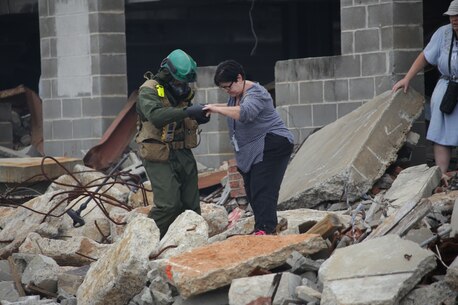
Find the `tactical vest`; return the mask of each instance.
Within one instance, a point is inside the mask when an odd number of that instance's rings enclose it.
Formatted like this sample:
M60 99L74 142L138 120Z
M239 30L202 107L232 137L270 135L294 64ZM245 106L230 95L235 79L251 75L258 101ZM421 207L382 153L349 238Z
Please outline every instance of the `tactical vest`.
M177 122L170 123L159 129L147 120L143 121L138 115L137 124L137 133L135 139L139 149L138 150L140 157L148 161L163 162L168 161L171 149L190 149L198 146L198 142L197 135L198 123L194 120L186 117L177 129ZM164 87L151 78L144 82L140 88L147 87L157 91L164 107L172 107L164 91ZM183 108L187 106L188 102L181 102L176 108ZM180 140L176 139L178 134Z

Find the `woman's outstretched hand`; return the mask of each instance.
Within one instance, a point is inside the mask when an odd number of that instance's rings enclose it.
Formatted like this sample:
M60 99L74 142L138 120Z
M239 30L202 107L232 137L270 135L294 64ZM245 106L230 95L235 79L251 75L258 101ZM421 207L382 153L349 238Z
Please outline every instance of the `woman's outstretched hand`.
M403 88L404 93L406 93L408 89L409 85L409 80L408 80L405 78L404 78L395 83L395 84L392 89L392 91L393 93L398 90L398 89Z

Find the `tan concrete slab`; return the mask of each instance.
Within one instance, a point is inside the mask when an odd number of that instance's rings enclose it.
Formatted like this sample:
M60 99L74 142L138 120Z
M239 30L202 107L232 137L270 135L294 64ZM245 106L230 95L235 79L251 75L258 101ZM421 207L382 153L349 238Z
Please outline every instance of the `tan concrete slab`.
M42 165L43 157L29 157L27 158L0 158L0 182L7 183L21 183L31 179L31 180L27 182L45 181L48 179L42 175ZM54 157L64 168L63 168L53 160L49 158L45 158L43 164L43 172L50 178L55 178L67 173L64 169L65 168L71 172L76 164L83 164L81 159L65 157Z
M423 108L424 97L412 89L405 94L400 90L393 94L388 91L374 98L352 112L323 128L310 136L301 147L287 168L280 191L278 208L282 210L289 209L314 207L322 202L345 200L347 195L353 201L369 190L372 186L376 179L380 178L391 163L396 160L398 151L406 140L406 136L415 120L420 114Z
M167 277L178 290L181 296L185 298L215 289L230 284L233 279L247 277L257 268L270 269L283 265L293 251L298 251L304 255L313 254L328 247L320 236L315 234L284 235L275 235L256 236L252 235L230 237L229 239L206 246L199 247L162 261L161 268Z

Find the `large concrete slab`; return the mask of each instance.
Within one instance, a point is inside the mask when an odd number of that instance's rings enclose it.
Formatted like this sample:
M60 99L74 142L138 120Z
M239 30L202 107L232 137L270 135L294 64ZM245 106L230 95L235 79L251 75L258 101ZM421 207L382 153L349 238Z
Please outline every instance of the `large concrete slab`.
M320 303L328 305L371 305L375 304L382 305L393 305L398 304L400 299L413 289L422 278L436 267L436 259L433 252L422 248L414 242L402 239L396 235L389 235L335 250L331 257L322 264L319 270L319 277L324 286Z
M386 169L397 157L397 152L403 144L412 125L423 109L424 98L418 93L411 89L406 95L400 90L393 94L388 91L376 97L352 112L323 128L310 136L304 143L287 168L280 192L278 209L308 208L313 207L324 201L333 201L342 200L342 196L346 191L346 195L352 201L371 188L376 179L382 176Z
M73 168L76 164L82 164L82 160L80 159L64 157L54 157L64 168L63 168L53 160L49 158L44 159L42 172L42 164L43 158L39 157L29 157L25 158L0 158L0 182L5 183L22 183L35 176L37 176L27 182L44 181L48 179L42 175L43 170L48 178L56 178L66 173L65 168L71 172Z
M418 201L423 198L431 196L435 188L440 184L441 174L440 168L436 166L430 168L425 164L421 164L419 165L410 167L403 170L401 172L396 178L389 190L383 196L384 200L389 201L390 205L387 212L388 216L396 212L404 204L409 201Z
M176 287L183 298L187 298L230 284L233 279L247 277L257 268L270 269L283 265L294 250L304 255L313 254L328 247L325 242L318 234L297 234L284 236L276 235L257 236L251 235L230 237L226 240L190 250L181 254L161 261L160 267L171 283Z

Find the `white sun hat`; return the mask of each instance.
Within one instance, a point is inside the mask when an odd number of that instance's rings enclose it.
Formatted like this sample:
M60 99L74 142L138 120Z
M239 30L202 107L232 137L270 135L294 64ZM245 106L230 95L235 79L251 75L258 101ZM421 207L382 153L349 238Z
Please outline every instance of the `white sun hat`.
M453 0L450 4L448 9L443 15L451 16L458 15L458 0Z

